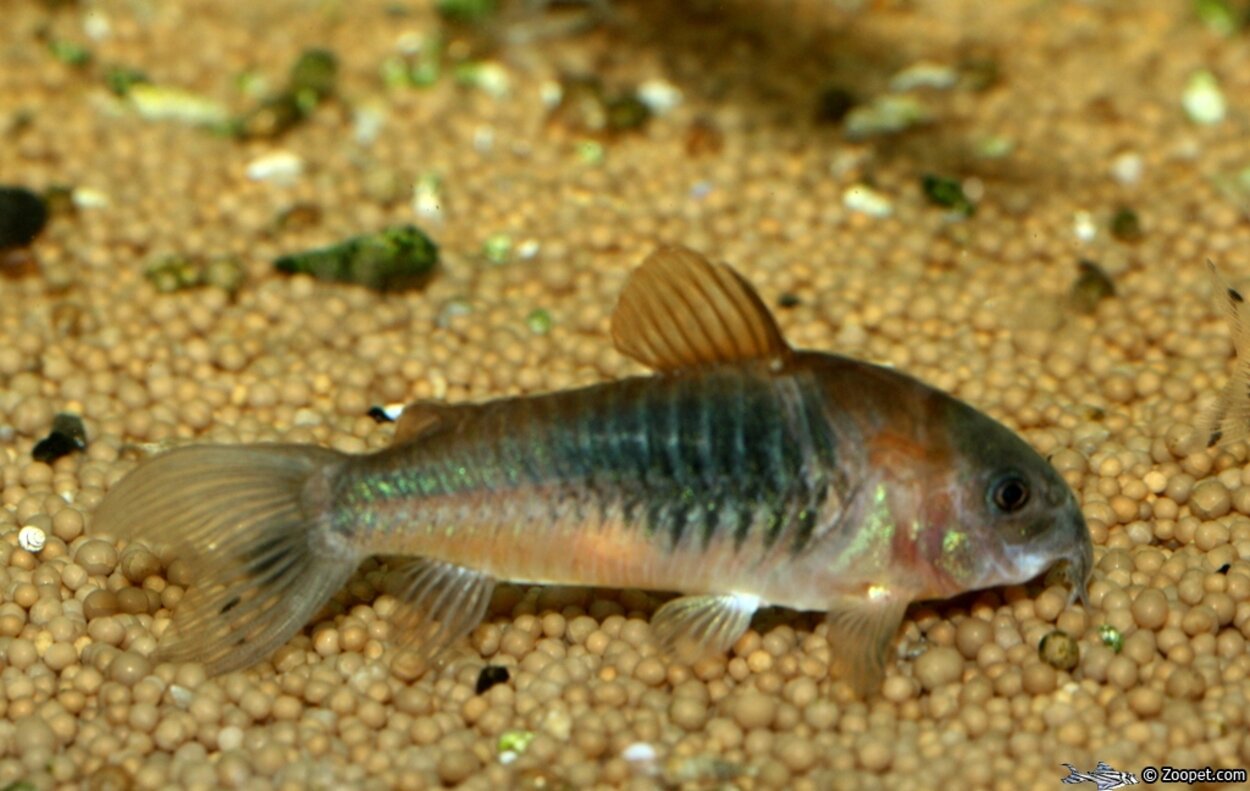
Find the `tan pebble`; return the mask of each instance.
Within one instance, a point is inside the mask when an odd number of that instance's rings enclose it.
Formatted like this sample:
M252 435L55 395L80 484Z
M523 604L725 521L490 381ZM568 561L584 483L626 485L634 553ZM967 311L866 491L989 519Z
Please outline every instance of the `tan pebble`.
M112 573L118 562L118 556L116 548L111 543L101 540L93 539L85 542L79 546L74 558L75 562L86 570L89 574L99 576L106 576Z
M152 665L148 659L134 652L126 651L118 654L114 657L108 668L108 674L110 679L131 687L150 673Z
M1212 519L1224 516L1230 511L1232 503L1229 491L1218 478L1210 478L1200 482L1193 488L1189 501L1190 507L1194 514L1201 519Z
M1163 697L1158 690L1147 687L1138 687L1127 692L1127 697L1129 705L1136 714L1143 717L1152 717L1158 715L1162 708L1163 702Z
M925 690L932 690L938 687L958 680L962 675L964 660L960 653L952 647L937 646L930 648L916 660L914 668L915 676Z
M1140 592L1131 605L1131 612L1137 624L1144 629L1157 630L1164 626L1168 618L1169 608L1166 596L1163 592L1155 588L1146 588Z
M473 752L463 749L452 749L444 752L438 757L437 770L439 777L444 783L455 784L462 782L479 770L480 762Z
M89 620L114 615L120 610L115 592L105 589L97 589L86 596L83 602L83 616Z
M867 738L860 742L856 752L856 756L860 764L869 771L882 772L888 769L894 760L893 752L889 744L876 738Z
M781 737L776 741L775 754L778 760L794 773L806 773L818 762L820 754L815 744L809 739L794 735L786 735Z
M765 727L771 724L776 713L776 701L773 697L755 692L747 692L733 698L731 713L737 723L742 727L747 729Z
M141 588L127 587L117 591L116 598L120 612L131 614L146 614L150 612L149 607L150 601L145 591Z
M1043 662L1034 661L1025 665L1022 674L1022 685L1025 692L1034 696L1051 693L1056 687L1056 674L1053 667Z
M980 649L992 640L993 630L991 624L979 618L970 617L960 622L956 630L955 641L956 646L964 657L970 660L975 660Z
M706 703L698 698L685 695L674 698L669 708L669 716L673 723L688 731L699 731L707 721L708 711Z

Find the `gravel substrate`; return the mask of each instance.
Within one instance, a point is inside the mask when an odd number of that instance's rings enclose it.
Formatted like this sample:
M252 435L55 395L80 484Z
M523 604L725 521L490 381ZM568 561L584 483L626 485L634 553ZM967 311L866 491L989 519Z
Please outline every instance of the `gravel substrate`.
M1215 2L615 1L605 22L578 24L593 8L505 9L476 25L451 25L427 2L8 2L0 32L0 183L48 195L51 219L29 248L0 251L0 789L261 788L1057 788L1066 768L1250 767L1250 470L1245 442L1191 453L1193 433L1233 368L1230 330L1203 260L1238 286L1250 282L1250 35ZM193 569L90 534L93 509L136 459L180 442L299 441L359 452L386 446L394 429L367 416L370 408L432 397L454 402L568 387L640 371L612 348L606 322L626 274L659 242L682 243L731 263L760 288L792 343L893 365L954 393L1021 432L1075 487L1097 554L1088 607L1066 606L1067 588L1043 581L910 608L880 694L864 703L829 671L837 654L818 615L768 611L726 656L682 665L652 647L646 620L664 597L631 591L502 587L480 629L428 670L388 639L385 566L370 560L331 606L264 664L223 676L149 660ZM437 243L440 265L426 282L387 292L274 271L277 257L412 223ZM247 114L276 105L292 62L314 47L338 61L333 91L302 96L277 130ZM31 457L62 412L82 416L87 447L65 440L48 463Z

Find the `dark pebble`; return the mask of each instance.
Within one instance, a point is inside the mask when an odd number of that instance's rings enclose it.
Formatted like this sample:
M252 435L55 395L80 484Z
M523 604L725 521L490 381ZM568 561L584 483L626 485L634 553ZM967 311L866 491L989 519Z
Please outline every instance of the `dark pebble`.
M481 695L497 684L506 683L510 677L509 671L505 667L492 665L487 665L482 668L475 686L475 694Z
M25 246L31 243L46 225L48 217L47 206L38 194L22 187L0 186L0 250Z

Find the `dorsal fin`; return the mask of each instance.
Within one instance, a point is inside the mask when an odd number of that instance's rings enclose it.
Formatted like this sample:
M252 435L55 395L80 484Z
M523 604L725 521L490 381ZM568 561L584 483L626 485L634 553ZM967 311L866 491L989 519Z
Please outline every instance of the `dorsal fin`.
M622 353L655 370L666 372L712 364L756 359L781 360L791 352L772 315L751 285L727 265L711 263L700 254L680 246L662 246L652 252L626 283L612 317L611 329L615 347Z

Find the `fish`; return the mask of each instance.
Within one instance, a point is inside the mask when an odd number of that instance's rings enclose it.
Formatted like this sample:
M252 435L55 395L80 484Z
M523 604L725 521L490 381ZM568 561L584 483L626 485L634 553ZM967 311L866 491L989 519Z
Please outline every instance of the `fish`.
M1081 784L1088 782L1093 783L1098 791L1110 791L1130 785L1138 785L1139 781L1135 774L1114 769L1104 762L1099 761L1094 770L1087 773L1080 772L1073 765L1065 763L1061 765L1069 770L1069 775L1061 779L1062 783L1070 785Z
M610 320L614 347L652 372L569 390L461 404L419 400L403 409L390 447L361 456L300 444L190 445L147 459L110 490L93 516L91 532L160 547L187 562L193 576L157 646L157 661L198 661L211 675L245 668L266 658L301 629L370 555L391 557L392 634L399 646L430 659L482 621L496 583L576 585L678 592L650 618L654 640L667 655L688 660L730 649L765 605L824 613L840 676L865 697L880 687L890 647L910 603L1028 581L1055 565L1066 571L1073 601L1084 601L1093 558L1091 537L1071 488L1041 456L1011 430L953 396L891 368L826 353L793 349L755 289L736 271L683 246L660 246L630 274Z

